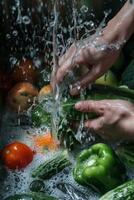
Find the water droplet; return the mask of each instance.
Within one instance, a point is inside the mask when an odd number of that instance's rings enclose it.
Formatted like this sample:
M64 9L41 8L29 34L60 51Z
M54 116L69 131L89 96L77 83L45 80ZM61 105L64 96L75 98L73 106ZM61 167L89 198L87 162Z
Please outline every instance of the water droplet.
M17 36L18 35L18 31L15 30L12 32L13 36Z
M54 27L54 22L52 22L54 21L50 22L50 27Z
M7 34L6 36L9 40L11 38L10 34Z
M12 64L10 65L15 65L17 63L17 59L14 57L10 57L9 62Z
M88 11L88 7L84 5L80 8L81 13L87 13Z
M22 19L23 23L27 25L28 23L29 25L31 21L29 17L27 16L23 16Z

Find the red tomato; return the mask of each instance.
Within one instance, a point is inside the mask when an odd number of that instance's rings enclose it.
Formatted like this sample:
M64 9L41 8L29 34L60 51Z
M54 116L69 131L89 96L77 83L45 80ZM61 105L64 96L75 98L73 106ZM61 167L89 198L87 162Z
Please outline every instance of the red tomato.
M18 142L13 142L15 143L8 144L2 151L2 158L4 165L8 168L13 170L17 169L21 170L19 169L25 168L28 164L32 162L34 153L33 152L28 146L22 143Z

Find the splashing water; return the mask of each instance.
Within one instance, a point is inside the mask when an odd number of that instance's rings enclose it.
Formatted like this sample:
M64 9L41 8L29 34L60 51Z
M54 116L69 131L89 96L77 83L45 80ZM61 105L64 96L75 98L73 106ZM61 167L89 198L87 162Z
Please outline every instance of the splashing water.
M6 24L5 29L6 41L5 45L6 53L6 58L9 62L8 65L13 69L16 64L21 57L25 58L29 57L33 59L35 64L39 69L42 64L42 59L46 65L53 69L52 77L53 79L57 70L59 57L63 55L68 48L75 42L77 49L85 48L97 38L100 36L102 28L105 26L107 16L110 14L111 8L104 14L105 16L99 27L93 9L88 7L87 5L79 4L77 0L70 1L66 0L62 1L55 0L45 1L42 0L38 1L25 1L15 0L13 4L10 1L0 0L3 8L3 24ZM31 165L22 172L9 172L2 189L5 197L17 193L27 192L29 185L32 180L30 177L30 173L32 169ZM66 86L65 81L62 86L58 87L56 85L54 92L54 102L48 102L46 109L51 110L53 122L52 123L52 132L55 138L57 133L59 116L57 115L61 112L60 104L62 100L62 93ZM32 145L24 133L24 127L19 127L20 123L20 118L17 119L17 127L13 127L12 132L8 117L6 116L2 126L2 133L5 133L4 139L9 142L13 141L17 138L21 139L21 141L25 141L28 145L32 146ZM78 189L83 190L80 186L77 186L72 179L71 169L69 170L68 175L64 172L47 181L47 187L49 192L57 196L57 190L59 199L62 196L56 188L55 182L66 180L68 183L76 185ZM76 136L80 142L82 139L81 131L83 128L83 115L81 119ZM45 158L38 155L33 164L34 167L40 164ZM30 132L39 134L45 130L36 130L31 128L25 127ZM98 199L99 197L89 190L88 194L91 199ZM121 44L111 44L110 48L119 48ZM98 50L104 50L107 46L98 46ZM70 73L70 79L74 81L75 77L73 73ZM74 193L70 194L71 198L74 196L78 199ZM94 139L91 135L88 139L89 141ZM75 56L79 56L79 50ZM69 200L70 196L65 198ZM50 78L48 75L47 82ZM15 117L12 115L10 119ZM95 33L94 37L91 36ZM9 136L6 135L10 132ZM5 3L8 2L8 5ZM44 79L45 81L46 75Z

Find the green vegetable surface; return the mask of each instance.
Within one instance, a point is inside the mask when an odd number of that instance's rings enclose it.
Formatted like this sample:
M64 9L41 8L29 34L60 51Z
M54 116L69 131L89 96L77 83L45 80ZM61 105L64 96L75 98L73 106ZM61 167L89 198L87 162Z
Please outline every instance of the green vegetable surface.
M100 200L134 200L134 180L130 180L132 181L129 181L125 183L110 191L100 198Z
M66 150L61 152L60 152L56 155L50 159L44 162L43 164L39 165L39 167L32 172L32 177L38 177L42 179L48 179L52 177L52 176L57 174L59 172L63 170L63 169L71 164L69 158L68 152Z
M34 192L43 192L41 191L45 190L45 185L43 181L41 180L35 180L31 182L29 189Z
M3 200L58 200L56 198L43 194L45 193L41 193L31 192L33 193L25 194L17 194L13 196L11 196Z
M51 122L51 115L49 113L45 112L42 105L37 105L31 112L31 119L34 126L38 127L42 125L50 126Z
M103 193L108 191L116 187L122 183L123 181L124 170L123 169L118 161L118 160L113 150L107 145L102 143L99 143L92 146L88 149L82 151L78 157L77 160L76 165L73 171L73 176L76 182L77 182L82 185L92 186L98 190Z
M126 144L128 145L123 145L119 146L116 150L116 152L121 161L124 163L127 168L129 168L133 169L134 167L134 144Z
M92 119L97 117L98 116L94 113L87 113L83 114L75 109L74 107L76 102L77 102L84 99L87 100L94 100L113 99L119 99L131 101L133 102L134 100L134 91L126 88L122 88L107 86L97 84L93 84L91 89L87 89L84 95L85 96L81 98L79 97L75 97L75 98L70 96L67 100L65 97L65 101L63 100L61 104L61 110L59 124L58 137L61 142L64 146L69 148L69 149L74 147L77 142L75 135L77 132L78 125L82 119L85 120L89 119L90 118Z
M134 89L134 60L132 60L126 69L123 73L121 79L121 84L123 85L127 85L129 88Z

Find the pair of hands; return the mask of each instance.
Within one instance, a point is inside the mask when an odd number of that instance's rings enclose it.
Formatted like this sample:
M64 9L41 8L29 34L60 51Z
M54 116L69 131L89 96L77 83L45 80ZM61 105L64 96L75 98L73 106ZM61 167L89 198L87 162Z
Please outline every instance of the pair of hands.
M86 66L87 68L85 72L81 78L75 83L70 87L70 94L75 95L79 93L81 89L84 89L101 76L110 68L117 59L121 51L123 45L129 38L134 32L133 26L132 25L134 21L134 6L127 1L123 8L121 10L108 24L105 29L102 30L101 34L97 35L95 34L90 38L73 45L70 48L59 60L59 67L54 80L53 84L60 84L65 76L76 67L82 67ZM75 108L82 112L94 112L100 115L96 120L88 121L84 125L96 133L100 133L102 137L106 139L134 139L134 127L133 123L134 119L134 105L126 101L118 100L104 100L102 101L88 101L80 102L76 104Z

